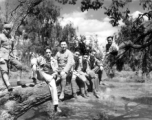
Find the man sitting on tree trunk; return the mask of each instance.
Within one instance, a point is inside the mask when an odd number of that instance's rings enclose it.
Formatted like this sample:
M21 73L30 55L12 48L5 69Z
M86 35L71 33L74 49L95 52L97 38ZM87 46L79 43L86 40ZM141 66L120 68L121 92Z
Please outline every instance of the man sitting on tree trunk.
M76 86L73 86L76 84L76 80L79 80L77 81L81 84L79 84L81 93L81 96L85 98L88 97L87 90L88 81L84 73L84 72L81 71L81 61L82 59L80 57L80 53L77 49L77 51L75 51L74 56L75 63L73 67L72 76L71 82L74 84L71 84L73 89L71 90L76 91L72 93L74 93L74 97L77 98L76 90Z
M83 57L81 61L81 66L82 64L81 70L85 76L86 76L89 81L90 79L91 85L91 89L92 87L91 91L92 89L93 93L97 99L98 97L99 99L99 96L97 92L98 92L99 81L97 76L94 70L91 70L89 63L89 56L87 52L84 56L83 54Z
M46 54L44 59L42 56L38 56L36 59L36 57L31 59L31 65L33 73L33 79L37 79L41 81L45 81L49 86L49 87L52 97L54 107L54 111L57 112L61 112L61 111L58 106L59 102L58 101L58 96L56 84L55 80L56 76L56 73L54 73L55 68L54 65L55 60L51 57L51 53L52 53L50 49L46 49Z
M64 99L64 94L66 83L67 82L66 79L70 72L71 72L71 68L72 68L74 64L74 60L73 55L71 51L67 49L67 42L65 40L61 40L63 41L60 41L60 46L61 48L59 52L58 51L55 57L55 60L56 58L58 64L58 68L57 73L58 73L58 77L60 77L61 81L61 93L59 97L59 99L62 99L60 100Z

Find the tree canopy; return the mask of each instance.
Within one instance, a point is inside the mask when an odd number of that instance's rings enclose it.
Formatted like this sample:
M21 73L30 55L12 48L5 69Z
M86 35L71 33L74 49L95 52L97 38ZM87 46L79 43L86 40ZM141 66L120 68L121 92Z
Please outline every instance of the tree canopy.
M139 14L139 17L133 20L130 16L130 11L128 7L127 9L127 4L129 4L134 1L130 0L112 0L110 5L108 6L104 5L104 0L81 0L81 4L80 8L82 12L92 9L95 10L102 9L106 12L103 13L108 16L110 18L110 22L112 25L114 27L119 25L119 21L121 20L123 21L125 25L121 27L121 28L118 34L118 39L116 40L119 45L120 45L120 49L125 49L125 51L122 56L120 57L124 59L127 55L128 63L133 60L135 62L137 58L143 59L140 61L144 61L150 59L151 54L150 53L152 41L151 40L151 26L152 10L151 12L152 6L152 1L150 0L141 0L139 1L139 5L141 5L145 11L145 13L141 14ZM18 6L17 6L10 12L10 16L8 21L12 21L14 23L14 27L12 33L18 33L18 35L22 25L26 28L26 33L32 40L31 42L36 45L35 40L37 40L43 47L42 48L45 46L56 44L56 42L52 43L52 39L54 39L54 41L59 41L59 39L62 39L73 40L74 37L76 32L74 28L72 27L72 23L64 27L66 28L62 28L57 20L57 19L60 14L59 9L57 6L51 5L52 4L52 0L18 0ZM76 5L78 1L79 0L55 0L55 1L64 5L67 4ZM146 21L144 20L144 16L147 16L148 20ZM141 65L139 66L145 66L145 61L144 64L139 64ZM148 71L143 67L144 71ZM141 57L135 57L135 55L139 56ZM120 58L119 54L117 58ZM48 40L50 44L48 44ZM146 66L150 66L148 64ZM141 52L138 51L140 50Z

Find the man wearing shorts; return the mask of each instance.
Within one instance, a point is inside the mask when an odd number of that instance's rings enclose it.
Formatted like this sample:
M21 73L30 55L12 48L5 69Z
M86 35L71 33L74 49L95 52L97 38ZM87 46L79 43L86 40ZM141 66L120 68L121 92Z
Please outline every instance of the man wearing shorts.
M8 90L8 91L12 91L13 89L10 84L9 79L9 71L8 69L9 63L13 65L19 70L21 71L24 70L28 71L26 67L21 64L22 63L17 60L17 58L16 60L12 54L13 50L12 49L13 43L14 45L14 40L12 38L10 34L12 28L12 24L4 24L2 33L0 35L0 67L2 78L2 79ZM18 85L21 85L26 86L22 84L21 83L21 82L18 82Z

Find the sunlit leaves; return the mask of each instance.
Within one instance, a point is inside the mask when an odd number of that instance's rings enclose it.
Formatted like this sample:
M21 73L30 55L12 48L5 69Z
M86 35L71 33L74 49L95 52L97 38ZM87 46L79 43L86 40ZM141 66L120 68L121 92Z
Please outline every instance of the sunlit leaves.
M132 45L135 44L143 46L145 44L149 43L151 40L152 35L151 33L152 29L151 25L151 21L145 21L143 17L144 17L144 14L140 14L138 18L134 19L128 19L128 24L126 26L122 26L119 32L118 38L116 42L120 44L120 43L124 43L125 41L132 42ZM148 49L151 48L151 44L148 44L149 46L137 50L136 49L128 48L127 52L124 55L120 60L123 60L125 57L125 60L127 59L126 63L134 70L138 70L134 68L142 69L144 73L145 72L148 73L152 70L152 68L150 64L152 64L150 61L151 61L150 55L152 51L152 49ZM117 63L116 63L119 67L119 64L118 64L120 61Z
M110 6L108 7L104 7L105 11L105 14L110 17L111 21L110 22L113 26L117 26L120 24L118 23L121 19L125 20L128 19L128 15L130 12L130 11L127 7L126 11L122 11L122 7L123 9L125 5L129 2L131 1L116 0L112 0L112 2Z
M54 0L62 4L70 4L75 5L77 1L78 0Z
M83 12L90 9L97 10L100 8L102 8L102 7L104 0L82 0L81 5L81 11Z
M97 10L101 8L102 8L102 7L104 0L81 0L81 6L80 7L82 12L83 12L90 9ZM78 0L77 0L55 0L58 2L62 4L70 4L75 5L77 1L78 3Z
M140 0L140 6L141 4L144 10L146 9L151 10L152 10L152 0Z

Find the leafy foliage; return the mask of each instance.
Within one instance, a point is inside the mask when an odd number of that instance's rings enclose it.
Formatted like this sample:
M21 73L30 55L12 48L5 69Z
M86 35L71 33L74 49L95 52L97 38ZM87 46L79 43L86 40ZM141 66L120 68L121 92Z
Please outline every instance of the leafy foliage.
M92 9L95 10L99 10L97 9L102 8L103 2L105 0L82 0L81 5L81 11L84 12L86 10Z
M138 15L140 16L136 19L135 20L131 18L129 19L127 25L121 27L119 34L119 36L116 42L119 44L124 44L129 43L130 45L125 47L125 54L120 57L119 58L117 62L116 61L117 66L122 67L123 67L124 64L128 64L133 69L131 70L136 70L141 69L145 72L148 72L148 74L151 70L151 50L151 36L152 38L151 29L151 19L150 21L146 21L143 19L143 15ZM137 46L135 45L134 47L134 44L137 44ZM119 63L124 63L120 65ZM146 47L145 44L146 44L148 45ZM148 44L146 43L150 43Z
M73 39L76 35L76 31L72 24L73 23L68 24L64 27L61 26L58 19L60 15L60 8L53 3L52 1L48 0L44 0L42 1L34 7L30 8L29 10L25 9L29 12L27 14L23 9L23 8L28 5L25 5L18 9L16 11L17 16L16 17L11 19L10 21L14 21L18 18L20 18L21 21L17 20L14 25L13 33L15 30L15 36L19 37L19 39L23 41L28 41L24 43L26 44L19 44L15 47L19 50L23 49L22 50L22 52L25 54L21 55L24 57L21 59L29 58L30 56L31 51L33 51L38 52L43 54L46 47L50 47L53 51L55 53L58 49L59 41L63 39L66 40L70 45L73 40ZM35 1L30 1L34 4ZM19 12L20 9L21 11L21 13L17 13ZM25 60L28 61L30 60Z
M37 8L40 12L34 16L33 15L29 16L28 24L25 25L25 29L26 29L28 35L32 41L33 45L35 44L35 45L39 46L37 49L40 47L42 51L39 52L43 53L45 48L48 47L50 47L53 51L58 45L60 40L64 39L65 40L69 43L76 34L75 28L73 28L72 24L69 24L62 28L60 24L57 19L59 17L60 13L60 9L52 3L48 1L46 2L44 2L39 6Z
M104 0L82 0L80 8L82 12L90 9L97 10L104 7L105 13L110 19L110 23L114 26L118 26L121 19L126 24L120 28L119 36L116 42L121 46L119 47L124 49L123 55L118 55L117 60L119 64L119 67L126 63L131 65L134 70L133 64L136 66L134 62L139 61L138 67L142 67L144 71L149 71L150 69L146 70L144 66L150 66L148 61L150 61L151 49L151 36L152 38L151 31L152 33L151 25L152 11L151 13L152 4L151 0L140 0L140 4L143 8L149 10L143 14L140 14L138 18L134 20L130 16L130 10L125 6L133 1L131 0L112 0L110 6L104 6ZM71 23L63 28L62 28L59 23L57 19L60 15L60 9L56 6L52 4L52 1L46 0L24 0L19 2L19 6L11 12L12 18L9 20L15 22L15 26L13 31L17 31L16 34L21 35L25 30L24 34L25 38L30 38L32 43L30 47L35 45L34 49L40 49L43 53L45 46L52 46L56 47L61 39L67 40L70 45L70 48L74 48L76 37L76 32ZM59 3L64 4L70 4L75 5L79 0L55 0ZM83 54L86 48L87 48L82 38L79 42L80 50ZM148 16L148 21L146 22L142 16ZM147 64L144 64L146 60Z
M77 0L54 0L62 4L70 4L75 5Z

